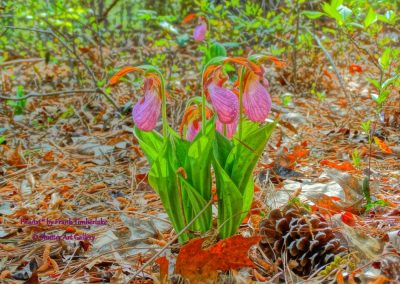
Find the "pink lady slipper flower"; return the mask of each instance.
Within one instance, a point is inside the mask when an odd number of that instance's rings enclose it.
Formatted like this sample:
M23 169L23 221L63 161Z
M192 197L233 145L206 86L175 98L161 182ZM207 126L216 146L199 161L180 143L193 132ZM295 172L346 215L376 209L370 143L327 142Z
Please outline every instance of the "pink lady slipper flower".
M231 58L224 61L238 63L246 68L243 75L243 91L242 100L244 112L245 112L249 119L255 122L263 122L267 118L269 113L271 109L272 103L271 98L267 90L268 86L268 81L264 77L264 72L263 68L259 65L251 61L246 58L241 57Z
M196 18L198 18L198 23L193 32L193 37L195 41L202 41L206 38L205 37L207 30L207 21L205 17L201 16L200 16L197 14L193 13L188 15L183 19L183 23L187 23Z
M149 76L145 78L143 90L144 90L144 97L140 99L138 103L134 107L132 111L133 120L135 124L140 130L145 131L150 131L154 129L159 118L161 113L161 106L162 102L160 86L160 82L157 76Z
M246 69L244 77L243 100L243 108L249 119L256 122L263 122L267 118L269 113L271 109L272 103L270 95L267 90L269 85L267 80L262 76L257 74L250 70Z
M206 38L205 37L207 30L207 22L206 22L204 17L199 17L198 19L198 23L193 32L193 37L195 41L202 41Z
M197 105L193 105L189 107L188 107L185 112L183 116L181 124L179 130L182 137L185 129L186 127L186 140L191 141L193 141L200 131L201 129L202 124L201 119L201 109L202 108ZM206 119L207 119L211 118L212 114L212 112L207 106L206 109Z
M219 121L224 124L230 124L238 119L239 111L239 100L236 94L232 91L226 88L222 87L223 83L227 79L222 77L222 73L218 67L213 73L212 78L205 84L207 87L207 97L210 101L217 115Z
M144 89L144 97L140 99L134 107L132 111L133 120L137 128L143 131L150 131L154 129L159 118L161 113L162 98L161 83L160 79L157 75L150 73L145 77L144 82L143 91ZM110 82L109 80L110 85L115 85L119 82L120 78L131 72L138 71L144 72L144 70L140 68L136 67L125 67L111 77Z

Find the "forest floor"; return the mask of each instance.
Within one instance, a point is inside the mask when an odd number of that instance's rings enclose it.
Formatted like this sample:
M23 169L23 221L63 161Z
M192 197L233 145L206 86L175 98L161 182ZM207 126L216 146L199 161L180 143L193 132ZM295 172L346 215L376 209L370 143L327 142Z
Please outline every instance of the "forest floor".
M19 60L1 68L3 90L11 90L11 77L28 90L38 90L39 95L30 97L22 115L13 115L11 107L0 106L0 136L6 137L0 146L0 265L1 277L5 283L129 283L156 283L160 280L158 263L152 262L143 266L154 254L163 250L160 256L168 256L171 276L180 244L167 244L175 236L158 196L147 183L148 164L132 133L133 122L130 113L132 104L139 96L126 83L112 88L111 94L122 115L101 95L92 90L42 96L46 93L80 89L70 85L75 76L67 65L58 65L41 61ZM325 215L344 236L349 245L354 265L353 269L337 266L331 279L363 282L399 278L400 224L400 107L398 99L389 100L383 111L384 120L371 124L372 136L362 131L361 123L374 116L376 106L370 96L374 91L366 81L360 79L361 73L350 74L345 64L337 64L347 91L338 83L331 68L315 70L307 53L298 55L297 86L291 84L290 61L285 67L266 64L266 76L270 83L270 91L275 107L269 117L280 122L255 170L256 187L252 214L260 217L267 216L271 208L282 206L290 200ZM168 115L174 129L178 127L187 97L198 87L197 72L184 67L177 71L182 77L178 82L169 84ZM277 283L284 278L297 283L304 281L282 268L245 268L229 273L230 277L240 281L262 280ZM355 195L363 196L362 185L365 176L370 176L370 190L373 200L380 200L384 205L365 212L365 200L350 200ZM242 225L239 233L245 236L258 236L258 219L251 215ZM180 59L173 59L178 66L193 66L198 58L189 46ZM327 93L323 100L310 93L316 74ZM67 221L77 219L84 221L105 220L104 223L78 225ZM112 62L117 66L141 64L140 57L127 62ZM285 106L277 94L292 95L292 100ZM355 166L351 159L355 149L359 152L360 164ZM308 278L321 283L326 275L317 274ZM362 70L373 70L373 65L366 60ZM313 60L327 61L321 51ZM56 239L65 234L73 235L75 239ZM96 49L86 51L85 56L96 55ZM172 82L176 75L170 69L168 76ZM159 52L158 47L154 47L150 52ZM380 260L380 266L373 265Z

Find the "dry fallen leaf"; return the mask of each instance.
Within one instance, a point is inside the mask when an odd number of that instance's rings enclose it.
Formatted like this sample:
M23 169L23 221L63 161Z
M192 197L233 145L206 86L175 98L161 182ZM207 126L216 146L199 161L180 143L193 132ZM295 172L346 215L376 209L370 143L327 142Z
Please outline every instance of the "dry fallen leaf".
M177 258L175 272L181 275L193 283L215 283L218 276L218 271L227 271L231 269L236 269L244 267L256 268L254 264L248 257L248 251L250 247L258 243L261 237L255 237L245 238L240 235L237 235L220 241L212 247L206 250L202 250L202 245L205 240L205 238L191 240L189 243L182 248Z

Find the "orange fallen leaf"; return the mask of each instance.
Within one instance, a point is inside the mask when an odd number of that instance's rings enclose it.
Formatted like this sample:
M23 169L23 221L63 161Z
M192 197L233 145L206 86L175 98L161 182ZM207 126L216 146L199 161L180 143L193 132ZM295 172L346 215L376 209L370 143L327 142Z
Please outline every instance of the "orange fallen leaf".
M141 69L139 69L135 67L125 67L112 76L109 82L110 85L112 86L117 84L122 77L131 72L137 71Z
M336 278L335 276L337 284L343 284L345 283L344 280L343 274L341 270L338 270L336 274Z
M142 197L146 200L149 200L158 199L158 195L156 194L152 194L152 193L150 194L146 194Z
M53 161L54 159L54 155L53 151L48 151L48 152L44 154L43 159L43 160L48 161Z
M99 183L95 184L90 187L89 188L87 191L89 193L93 193L105 188L106 188L106 184L105 184L101 182L102 183Z
M333 79L333 77L332 73L331 73L325 69L323 70L323 74L331 80Z
M349 71L351 75L354 75L354 73L362 73L363 71L361 66L360 65L352 64L349 67Z
M7 158L7 163L12 166L21 167L25 166L25 164L20 154L20 146L19 146L9 154Z
M384 153L391 154L392 152L391 148L388 146L387 145L383 140L375 136L374 137L374 141L378 146Z
M343 163L329 161L327 160L323 160L319 163L322 165L327 166L327 167L332 168L343 171L354 171L356 170L353 166L349 161L341 162Z
M6 278L11 278L11 271L7 270L5 270L1 272L0 276L0 280L4 280Z
M157 258L155 262L160 265L160 277L161 283L167 283L168 275L169 262L166 256L162 256L164 257Z
M370 282L370 284L381 284L390 283L388 282L392 283L391 282L390 279L389 279L383 275L381 275L377 277L374 281Z
M289 159L291 164L293 164L299 160L302 159L306 158L309 154L310 150L306 148L307 144L307 142L305 141L295 146L294 145L293 152L290 154L286 154L286 158L288 158Z
M235 235L235 236L222 240L207 250L202 250L202 245L206 238L196 239L192 240L182 248L177 258L175 271L184 277L192 283L203 283L206 281L204 280L213 281L217 280L218 271L227 271L231 269L236 269L246 267L255 268L254 264L248 257L248 251L250 247L256 244L260 241L261 237L255 237L245 238L240 235Z

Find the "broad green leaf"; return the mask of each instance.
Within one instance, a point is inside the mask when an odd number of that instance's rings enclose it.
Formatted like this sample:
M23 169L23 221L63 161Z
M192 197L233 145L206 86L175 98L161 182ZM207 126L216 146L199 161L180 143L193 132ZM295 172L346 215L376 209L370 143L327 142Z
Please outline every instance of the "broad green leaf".
M251 176L254 168L264 149L276 125L276 122L266 125L256 130L251 132L247 135L235 145L228 157L226 163L225 169L231 169L230 173L229 171L230 176L237 186L237 187L242 194L248 182L248 180Z
M212 156L211 152L215 133L213 124L211 120L207 125L205 134L199 133L188 149L187 156L186 169L188 176L188 181L192 184L194 188L198 189L201 194L207 201L211 195L211 170L210 168Z
M364 27L367 28L377 20L377 15L373 9L371 6L364 20Z
M219 163L214 156L213 162L216 178L216 183L218 199L218 215L219 233L221 238L226 238L231 236L235 234L241 223L242 219L242 214L243 202L242 195L237 188L235 184L226 172Z
M155 191L159 194L164 207L172 223L175 230L179 232L184 228L187 223L184 213L182 196L181 195L176 172L177 168L176 163L175 152L170 141L165 141L159 154L152 164L148 177L149 183ZM185 233L179 237L179 242L184 242L189 239L189 235Z
M187 174L187 180L204 200L209 200L211 197L211 192L212 180L211 171L212 149L215 131L214 128L213 120L210 120L207 125L205 134L199 133L189 147L187 151L187 157L184 168ZM191 203L187 201L185 196L185 203L188 207L186 214L188 220L192 219L198 212L193 208ZM211 207L203 214L210 216L208 220L211 220L212 211Z
M242 211L241 222L247 215L248 214L252 204L254 192L254 182L252 177L250 177L248 182L244 190L243 195L243 207Z
M318 11L303 11L302 14L308 18L311 19L315 19L319 18L324 15L326 14Z
M225 167L225 163L228 156L233 146L231 141L224 136L218 132L216 130L213 151L214 149L214 156L222 167Z
M163 137L157 132L153 130L149 132L141 131L136 126L133 130L133 132L136 137L139 141L140 146L147 158L150 164L152 164L159 154L163 146Z
M189 141L187 141L181 138L175 131L175 130L170 127L169 128L168 132L170 135L172 140L171 143L174 143L178 165L180 167L184 167L184 166L186 162L188 150L190 145Z
M202 210L206 207L208 203L197 191L194 187L190 184L181 176L179 176L182 187L182 190L185 190L189 199L191 206L193 210L193 215L195 216ZM211 229L212 221L212 212L210 206L209 210L205 210L201 216L196 220L194 226L193 226L195 230L198 229L202 232L206 232ZM190 220L187 221L190 222Z

